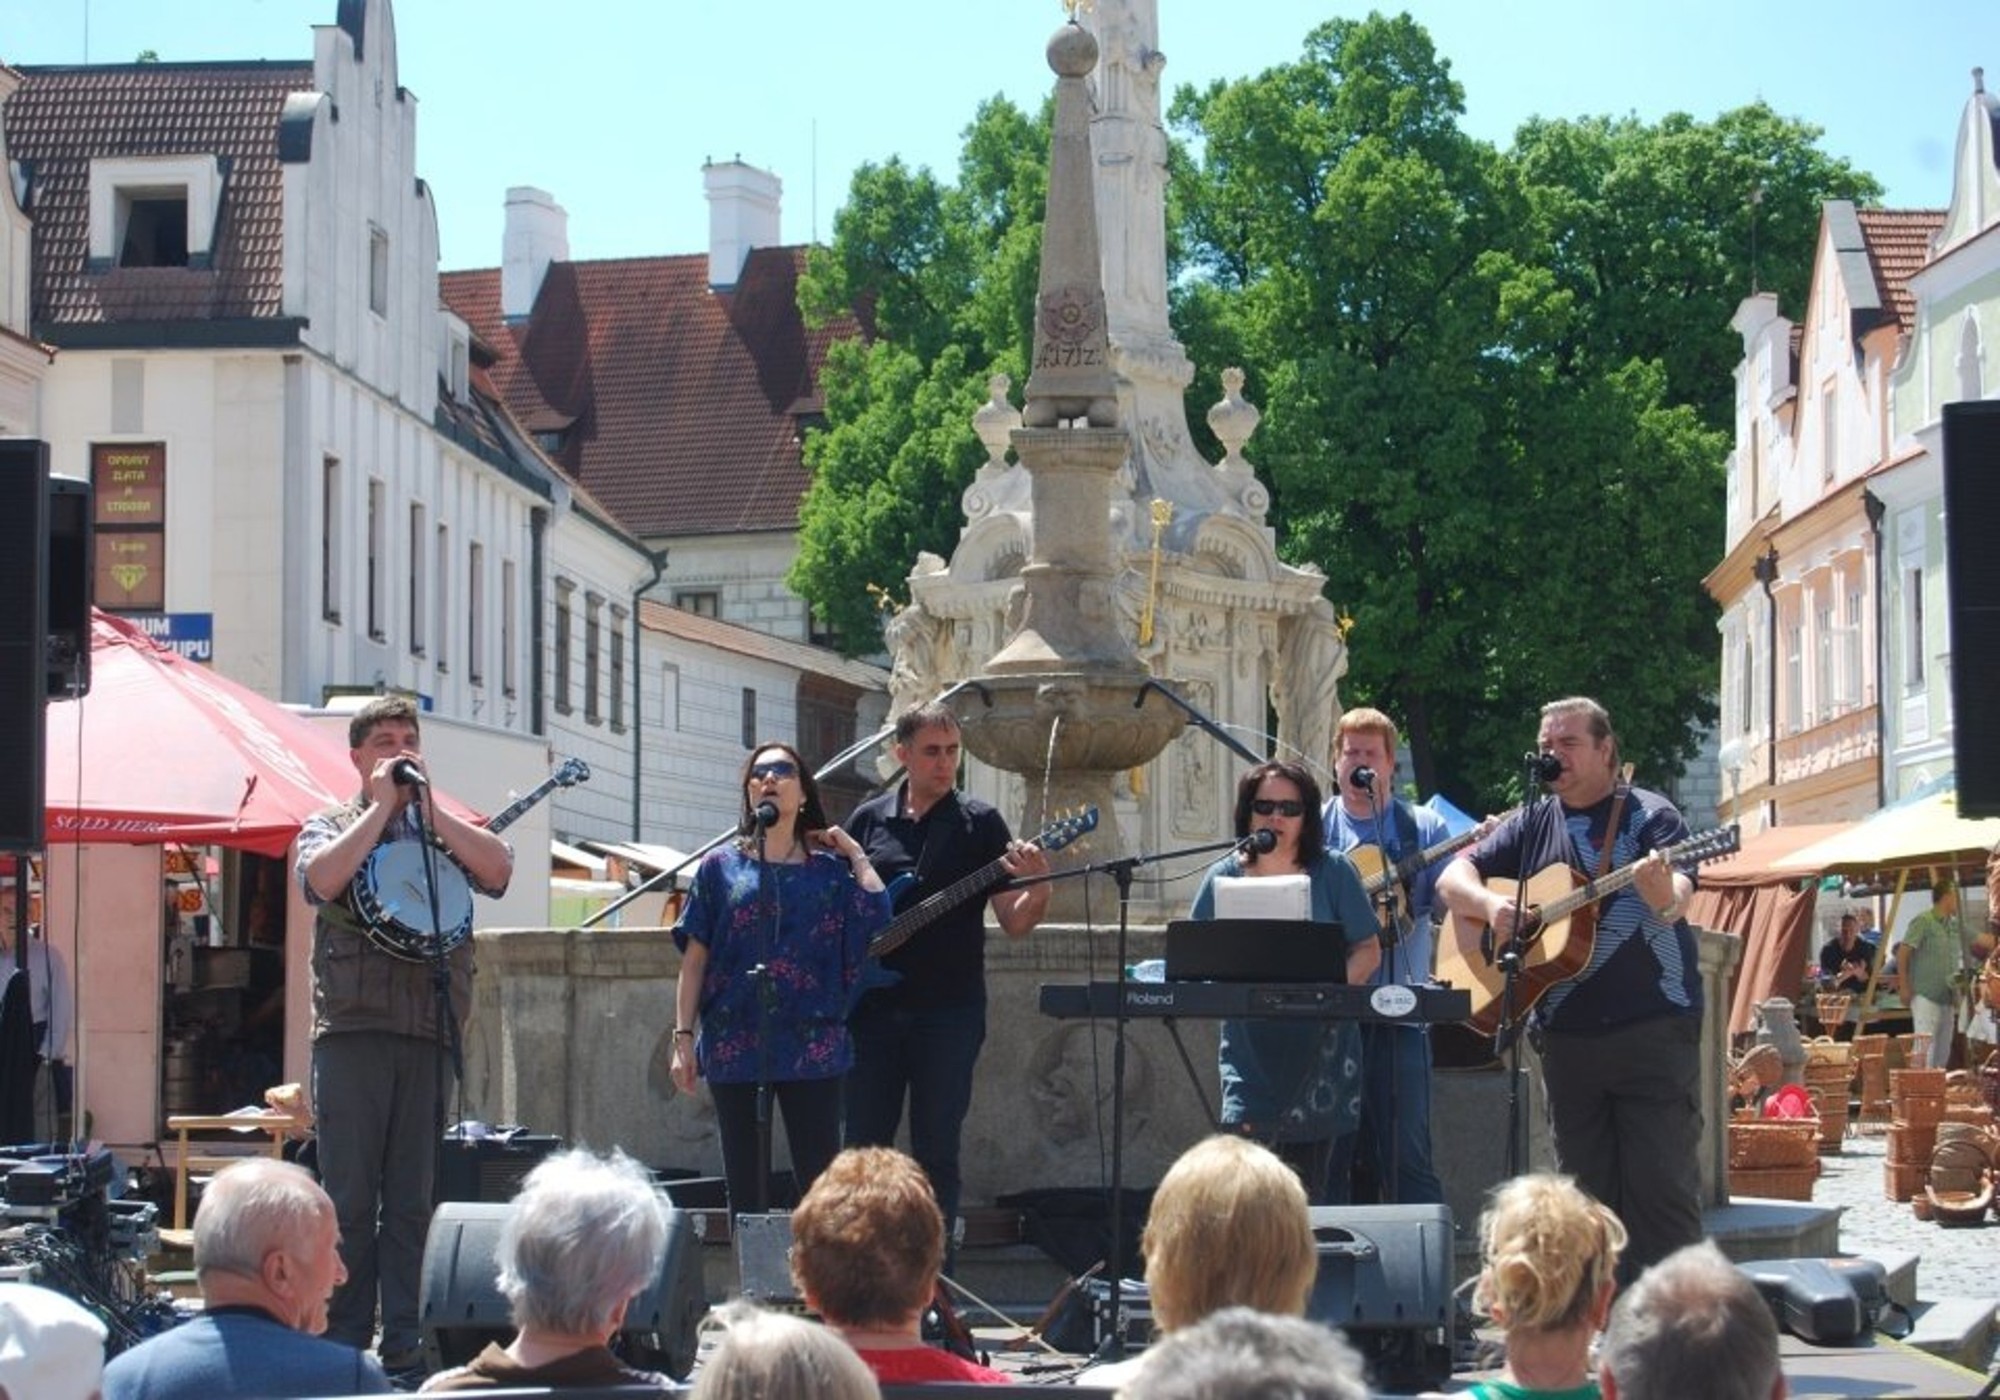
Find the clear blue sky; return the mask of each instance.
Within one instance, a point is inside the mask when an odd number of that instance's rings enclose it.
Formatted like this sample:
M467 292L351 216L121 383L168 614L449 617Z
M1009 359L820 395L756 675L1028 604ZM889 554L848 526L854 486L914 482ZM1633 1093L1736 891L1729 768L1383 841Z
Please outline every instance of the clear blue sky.
M962 134L981 101L999 92L1031 110L1050 89L1042 45L1064 17L1056 0L871 4L854 0L403 0L395 8L401 83L419 98L418 167L438 197L444 267L497 266L506 188L540 185L568 209L573 258L699 252L708 236L699 172L704 159L740 157L783 178L785 240L824 239L856 165L893 156L952 175ZM1527 116L1635 115L1650 120L1679 109L1704 119L1756 99L1825 129L1824 146L1877 176L1892 207L1936 207L1947 201L1954 132L1975 64L1990 67L2000 88L2000 5L1993 0L1924 0L1904 7L1850 0L1415 0L1409 5L1466 91L1465 129L1503 146ZM311 57L313 25L333 23L337 0L0 0L0 60L15 64L128 61L149 48L164 60ZM1367 11L1343 0L1159 0L1166 86L1239 78L1294 59L1314 23Z

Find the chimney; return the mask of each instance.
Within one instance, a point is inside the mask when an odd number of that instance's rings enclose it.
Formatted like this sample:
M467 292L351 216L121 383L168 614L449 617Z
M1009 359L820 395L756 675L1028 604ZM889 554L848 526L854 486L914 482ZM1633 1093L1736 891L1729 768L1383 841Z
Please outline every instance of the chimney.
M506 192L501 285L503 319L510 323L523 321L529 316L550 262L568 260L567 213L547 192L531 187L512 187Z
M782 183L775 175L734 160L723 163L706 162L703 168L705 196L710 204L709 281L712 291L734 288L749 253L755 248L777 246L780 241L780 210Z

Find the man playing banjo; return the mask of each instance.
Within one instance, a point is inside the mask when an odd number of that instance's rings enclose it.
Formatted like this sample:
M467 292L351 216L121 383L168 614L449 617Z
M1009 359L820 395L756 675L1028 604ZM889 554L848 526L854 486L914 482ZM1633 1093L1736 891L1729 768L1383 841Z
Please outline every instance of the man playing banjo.
M462 1030L471 984L470 905L462 886L497 898L510 882L514 853L497 835L464 821L430 800L415 704L402 696L385 696L367 703L349 722L351 758L364 786L355 801L314 814L299 833L296 876L316 915L312 960L312 1080L321 1178L336 1208L346 1281L332 1296L326 1336L365 1351L373 1340L379 1290L381 1336L378 1354L392 1376L421 1364L418 1326L419 1276L432 1199L452 1031ZM441 953L449 970L451 1026L441 1018L431 956ZM436 870L436 907L430 901L426 867ZM435 852L422 849L424 828L435 837Z

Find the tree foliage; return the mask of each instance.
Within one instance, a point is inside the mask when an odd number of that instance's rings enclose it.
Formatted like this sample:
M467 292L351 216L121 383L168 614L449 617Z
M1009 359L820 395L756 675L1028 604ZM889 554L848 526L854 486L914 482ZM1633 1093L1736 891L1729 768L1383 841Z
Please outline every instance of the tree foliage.
M1818 132L1753 105L1704 124L1686 117L1529 123L1506 152L1462 132L1463 92L1414 20L1375 15L1315 27L1294 63L1174 98L1169 206L1174 326L1202 372L1189 394L1196 432L1222 366L1243 364L1264 420L1248 451L1273 491L1272 519L1285 557L1325 569L1328 597L1355 619L1346 700L1379 705L1402 720L1418 786L1483 806L1505 797L1544 700L1584 691L1610 706L1629 757L1655 782L1679 768L1713 709L1715 613L1699 582L1722 538L1723 466L1737 349L1727 321L1751 283L1749 190L1758 186L1758 279L1795 305L1804 296L1822 199L1872 195L1873 182L1817 149ZM807 442L813 473L792 581L863 651L879 637L864 583L899 584L921 548L948 554L959 524L957 498L982 454L967 424L994 369L1022 377L1039 249L1048 126L995 99L969 128L955 186L891 162L863 170L801 289L807 311L870 306L879 338L839 348L827 367L827 427Z

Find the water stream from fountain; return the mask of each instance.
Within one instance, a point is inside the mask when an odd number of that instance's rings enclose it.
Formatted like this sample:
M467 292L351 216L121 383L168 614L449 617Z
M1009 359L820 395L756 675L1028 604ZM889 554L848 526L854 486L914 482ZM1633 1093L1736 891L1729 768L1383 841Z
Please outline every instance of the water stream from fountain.
M1045 760L1040 811L1034 824L1034 830L1046 826L1051 819L1048 803L1053 780L1053 766L1062 716L1061 711L1052 714Z

